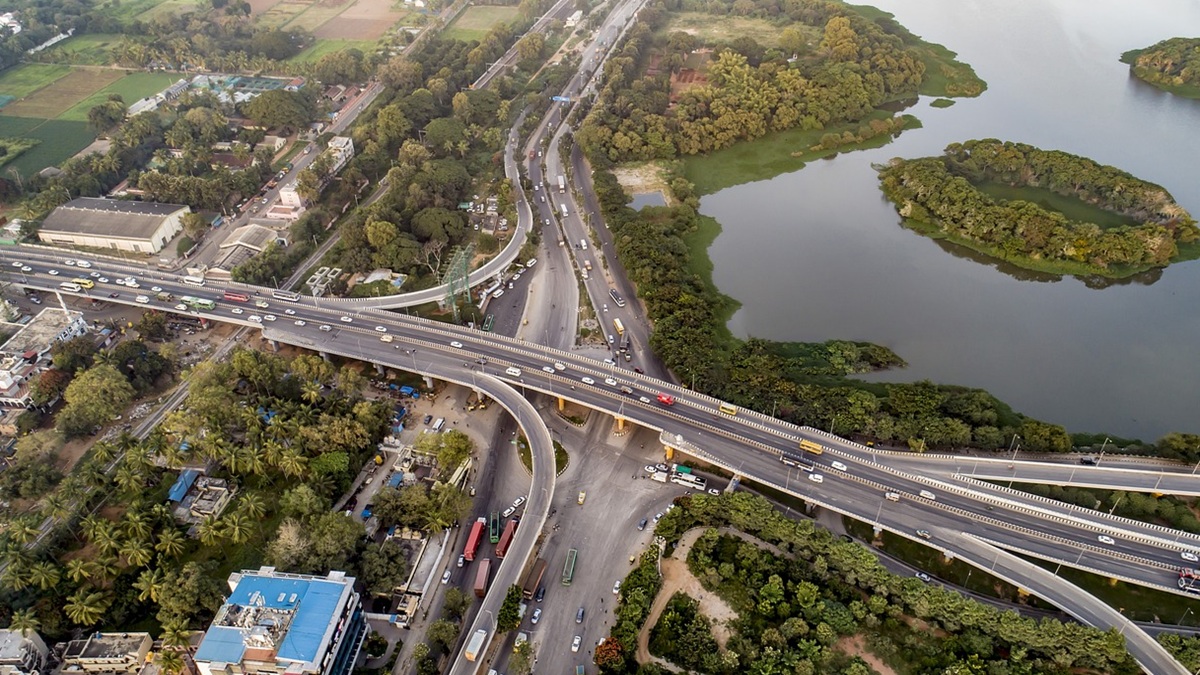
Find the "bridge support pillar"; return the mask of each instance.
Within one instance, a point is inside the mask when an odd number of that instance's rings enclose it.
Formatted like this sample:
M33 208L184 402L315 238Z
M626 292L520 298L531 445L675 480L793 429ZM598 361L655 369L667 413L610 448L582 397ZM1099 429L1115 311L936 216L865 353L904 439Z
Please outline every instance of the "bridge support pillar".
M434 382L432 376L424 376L423 380L427 388L432 390L434 387Z
M268 339L267 342L271 348L273 352L278 352L280 348L277 340L273 339Z
M373 364L377 373L381 376L385 376L385 369L383 365L377 363Z
M617 431L618 433L623 432L625 428L625 424L626 420L622 417L618 416L616 417Z
M330 357L327 352L322 351L318 352L321 358L327 362L331 361Z
M557 407L559 412L565 411L565 399L561 397L557 397Z
M669 460L673 459L674 452L674 448L668 445L664 445L665 459Z

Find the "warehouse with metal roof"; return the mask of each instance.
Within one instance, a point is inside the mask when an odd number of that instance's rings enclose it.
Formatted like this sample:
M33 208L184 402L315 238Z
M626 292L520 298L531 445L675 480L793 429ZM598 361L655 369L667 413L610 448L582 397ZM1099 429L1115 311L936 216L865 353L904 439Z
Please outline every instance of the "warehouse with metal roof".
M81 197L61 205L45 218L38 232L40 241L53 244L128 251L139 253L157 253L182 230L182 217L191 211L186 205Z

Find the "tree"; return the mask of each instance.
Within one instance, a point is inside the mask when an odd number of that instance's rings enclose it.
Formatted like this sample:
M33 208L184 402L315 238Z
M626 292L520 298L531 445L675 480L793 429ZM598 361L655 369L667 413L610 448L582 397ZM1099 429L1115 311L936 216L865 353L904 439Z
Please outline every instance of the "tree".
M408 578L407 559L403 549L392 540L387 540L382 545L369 547L363 554L359 564L360 576L366 587L376 596L387 597Z
M31 565L29 573L29 577L30 583L43 591L47 591L55 587L59 583L61 575L57 566L51 561L42 561Z
M454 621L461 620L470 604L470 598L460 588L451 586L443 593L443 614Z
M449 653L449 649L454 643L458 636L460 631L460 627L458 623L442 619L434 622L428 627L426 636L430 643L438 648L444 653Z
M148 311L143 313L141 318L135 326L135 328L142 337L149 340L163 340L169 336L169 331L167 319L164 313L156 311Z
M521 61L541 58L545 45L545 36L541 33L531 32L517 44L518 54Z
M87 336L81 336L65 341L56 342L51 348L52 359L55 367L68 373L73 374L80 370L90 367L94 356L97 350L94 339Z
M305 565L306 569L314 571L333 569L346 569L351 558L356 555L358 547L365 536L363 524L338 512L321 514L311 521L308 530L312 545Z
M133 588L139 591L139 600L143 602L150 601L157 602L163 586L165 575L161 569L156 568L144 570L133 584Z
M59 428L69 436L77 436L88 432L94 427L108 422L128 405L134 395L134 389L127 379L111 365L99 364L79 373L66 389L64 395L67 405L59 416Z
M36 632L40 627L40 623L34 610L28 609L17 610L13 612L8 629L26 635L31 632Z
M515 584L510 586L506 593L505 598L497 614L497 632L506 632L517 629L520 624L519 607L523 599L522 588Z
M239 512L229 515L222 519L221 529L224 537L227 537L233 544L241 544L248 540L252 533L251 520L247 515Z
M75 623L82 626L90 626L100 621L106 611L111 604L112 598L110 593L85 586L69 597L63 607L64 613Z
M35 405L44 406L49 404L63 394L72 376L67 371L56 368L51 368L42 372L34 382L30 389L31 399Z
M513 655L509 660L508 671L514 675L529 675L532 671L534 660L534 654L535 650L531 641L526 641L515 647ZM610 637L606 642L616 642ZM622 664L614 664L616 666Z
M185 625L193 619L216 610L221 601L221 588L214 576L217 564L212 561L201 563L192 561L186 564L177 571L167 571L159 594L157 618L164 626L172 622L181 622Z
M182 554L184 549L185 541L184 535L177 530L173 529L168 529L159 534L158 540L155 545L155 549L166 558L175 558Z
M301 92L288 91L283 89L275 89L263 93L243 105L241 110L248 118L265 127L294 130L305 126L315 115L315 109L309 96Z

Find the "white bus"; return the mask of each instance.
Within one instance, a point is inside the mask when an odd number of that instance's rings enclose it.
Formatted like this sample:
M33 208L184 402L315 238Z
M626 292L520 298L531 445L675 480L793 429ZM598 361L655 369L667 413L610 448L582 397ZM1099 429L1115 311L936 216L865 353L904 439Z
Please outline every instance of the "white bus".
M562 217L565 218L568 216L568 209L566 205L567 204L560 204L560 208Z
M706 479L690 474L676 473L670 477L670 481L685 487L697 489L702 491L706 489Z
M205 286L205 280L203 277L195 276L183 276L183 282L188 285L197 286Z
M298 302L301 298L300 294L296 292L279 289L273 291L272 296L276 299L291 302Z
M61 282L60 285L60 290L71 292L81 292L82 288L79 284L72 282Z

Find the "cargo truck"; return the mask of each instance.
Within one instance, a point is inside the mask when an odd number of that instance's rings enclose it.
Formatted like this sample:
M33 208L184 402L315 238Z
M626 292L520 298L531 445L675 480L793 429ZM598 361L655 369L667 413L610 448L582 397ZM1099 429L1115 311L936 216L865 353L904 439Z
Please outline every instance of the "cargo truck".
M540 586L547 564L545 559L539 558L526 576L523 585L523 597L527 600L532 599Z
M472 526L463 554L466 561L473 561L483 536L487 521L485 517L480 517Z
M471 637L467 645L464 655L467 660L474 663L482 650L486 641L487 635L487 631L483 629L478 629Z
M474 586L474 592L477 597L481 598L485 597L490 577L491 560L488 558L484 558L480 562L476 575Z
M504 558L512 542L518 522L516 517L508 521L496 547L496 556L500 559Z
M566 182L565 181L565 176L559 175L557 179L558 181L559 193L565 193Z

